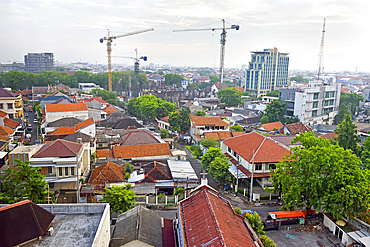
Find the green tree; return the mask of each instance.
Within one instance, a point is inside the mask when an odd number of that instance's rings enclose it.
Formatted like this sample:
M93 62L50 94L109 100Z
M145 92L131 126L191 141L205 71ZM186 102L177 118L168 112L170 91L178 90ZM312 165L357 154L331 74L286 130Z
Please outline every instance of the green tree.
M242 104L242 102L241 97L242 93L237 91L235 88L225 88L227 89L220 90L217 94L218 98L220 98L222 104L223 103L224 103L229 106L238 106L238 104Z
M162 128L160 131L160 135L162 139L170 137L169 136L169 130L167 129Z
M222 152L220 148L212 147L210 147L206 153L202 156L201 162L203 169L207 169L209 168L209 164L217 157L225 157L225 156Z
M129 100L127 107L127 111L131 114L137 117L141 118L143 117L148 120L152 120L155 118L161 118L176 110L177 106L174 104L155 97L154 95L144 95L139 97Z
M19 159L15 159L16 164L10 169L5 170L5 174L1 177L5 180L2 185L3 187L3 192L0 193L0 202L5 203L14 203L23 200L26 198L30 200L35 203L45 203L48 195L47 188L47 183L44 176L40 172L41 168L30 166L30 161L23 162Z
M181 124L180 127L181 132L186 133L190 128L191 122L191 118L190 113L191 113L189 108L184 108L180 109Z
M338 113L334 118L334 124L337 125L341 123L344 119L344 117L346 114L351 115L353 114L348 110L348 107L344 104L341 103L339 107L339 111Z
M243 214L243 217L246 218L246 219L258 236L265 235L264 228L264 226L258 213L256 212L254 212L254 214L247 213Z
M357 110L359 106L359 102L362 101L363 103L364 99L363 96L361 94L351 93L347 93L341 92L340 101L340 103L345 105L350 108L349 109L353 115L354 115Z
M109 203L112 211L122 213L127 211L135 206L135 200L136 196L133 190L131 190L131 186L132 185L128 184L124 186L114 186L110 188L106 188L106 192L103 196L102 202L107 203Z
M264 124L269 123L269 119L268 116L264 115L263 117L262 115L260 122L261 120L261 124Z
M232 180L232 175L229 171L229 167L232 165L229 163L229 159L227 157L223 156L224 157L215 157L215 159L210 163L209 164L209 168L208 170L210 175L217 181L221 183Z
M278 89L267 93L266 96L273 97L279 97L279 90Z
M276 247L276 246L273 240L271 240L268 236L264 235L262 235L259 237L264 247Z
M115 105L117 104L117 99L118 101L117 94L117 93L103 89L93 89L91 93L94 97L100 97L104 100L110 104Z
M209 78L210 80L210 84L213 84L211 85L215 84L220 81L219 77L215 75L210 75Z
M349 150L346 150L338 145L332 145L328 139L314 137L312 133L308 132L300 135L292 140L296 143L300 142L301 146L291 148L290 154L277 164L277 168L273 171L271 175L274 191L282 193L284 200L283 210L307 209L313 208L319 212L324 211L332 213L335 218L345 217L352 218L357 216L368 210L369 201L369 187L370 183L369 170L360 170L360 159Z
M235 209L234 207L234 211L237 215L241 215L241 208L237 207Z
M362 140L358 137L357 132L357 127L353 122L350 115L346 114L342 123L340 124L339 125L337 129L335 129L335 133L340 135L335 139L337 141L338 145L344 148L345 149L349 149L356 153L358 152L358 143Z
M309 81L309 79L305 78L304 79L302 75L298 75L293 77L292 78L291 76L290 81L294 81L299 82L308 83Z
M295 116L291 117L284 117L282 121L283 124L290 124L299 122L299 120L298 116Z
M206 116L206 112L205 111L201 111L200 110L196 111L195 115L198 116Z
M172 131L180 131L181 125L181 117L179 112L173 112L171 113L170 113L168 121L170 125Z
M370 138L367 138L364 143L363 151L361 153L361 159L362 163L361 167L364 169L370 169Z
M202 138L200 142L202 146L204 146L206 148L215 147L219 147L219 143L218 141L213 139L214 138Z
M245 131L244 130L242 126L238 124L237 125L233 125L231 129L234 131L241 132Z
M270 103L272 104L268 104L265 110L264 116L267 116L269 121L269 123L274 122L278 122L278 121L282 122L283 121L287 103L283 103L279 100L274 100Z
M184 79L182 75L174 74L166 74L164 77L165 81L165 85L169 86L173 86L175 83L176 87L181 87L182 83L182 79L183 81Z

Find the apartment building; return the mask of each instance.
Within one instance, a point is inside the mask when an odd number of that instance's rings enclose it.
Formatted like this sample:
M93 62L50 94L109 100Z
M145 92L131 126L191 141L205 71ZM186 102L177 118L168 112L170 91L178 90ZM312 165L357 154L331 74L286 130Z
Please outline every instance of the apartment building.
M6 113L10 119L19 119L23 118L23 107L22 98L21 94L18 95L5 89L1 88L0 89L0 110Z
M27 53L29 54L24 56L25 66L25 70L26 72L35 73L39 73L40 70L53 71L54 69L54 58L53 53Z

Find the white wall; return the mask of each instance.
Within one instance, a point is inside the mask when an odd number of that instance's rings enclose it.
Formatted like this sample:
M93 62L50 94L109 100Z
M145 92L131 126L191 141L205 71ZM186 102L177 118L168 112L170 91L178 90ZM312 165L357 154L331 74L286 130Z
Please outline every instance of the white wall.
M51 122L55 121L59 119L70 117L74 117L79 119L83 121L87 120L89 118L88 116L88 112L87 110L85 111L75 111L57 112L46 112L45 117L45 121L47 122Z
M95 137L96 133L96 128L95 123L94 123L90 125L81 129L79 132L86 134L92 137Z
M98 228L93 242L91 246L94 247L108 247L110 242L110 207L108 203L107 203L100 222Z

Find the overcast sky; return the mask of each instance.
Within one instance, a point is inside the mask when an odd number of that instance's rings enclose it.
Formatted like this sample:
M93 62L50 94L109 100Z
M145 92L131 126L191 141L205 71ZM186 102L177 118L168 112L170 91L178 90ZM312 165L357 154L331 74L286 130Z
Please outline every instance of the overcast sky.
M356 70L369 72L370 10L370 0L342 0L338 1L318 0L228 0L223 1L205 0L150 0L116 1L104 0L96 1L82 0L78 1L72 0L0 0L0 62L23 62L25 54L29 52L53 52L57 61L66 63L82 61L107 64L106 44L100 44L99 39L107 34L107 29L111 30L113 35L117 35L146 28L153 27L153 31L125 37L115 40L112 55L133 56L136 47L141 55L147 55L148 61L141 64L167 64L177 66L192 66L219 67L220 47L220 31L172 32L177 29L222 27L221 19L225 19L228 26L235 24L240 25L240 31L229 30L227 34L225 68L239 68L250 61L250 51L260 51L266 48L277 47L281 52L290 53L290 69L299 69L316 70L321 40L323 20L326 17L324 71ZM113 58L111 62L119 64L133 64L132 60L121 58Z

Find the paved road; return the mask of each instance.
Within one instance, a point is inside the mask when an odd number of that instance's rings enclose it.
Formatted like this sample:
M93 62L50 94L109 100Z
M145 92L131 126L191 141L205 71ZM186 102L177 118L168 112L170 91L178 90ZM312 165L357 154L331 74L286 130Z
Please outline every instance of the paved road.
M37 113L33 112L26 111L26 112L28 115L28 117L26 117L26 123L25 127L26 131L26 134L31 134L31 140L30 144L32 145L35 144L35 141L37 137L37 131L38 123L34 123L34 119L36 119L36 114ZM32 130L28 130L27 128L28 124L31 124L32 128Z

